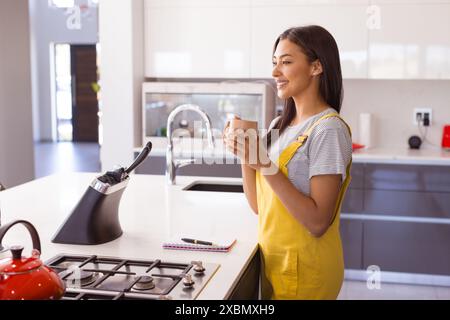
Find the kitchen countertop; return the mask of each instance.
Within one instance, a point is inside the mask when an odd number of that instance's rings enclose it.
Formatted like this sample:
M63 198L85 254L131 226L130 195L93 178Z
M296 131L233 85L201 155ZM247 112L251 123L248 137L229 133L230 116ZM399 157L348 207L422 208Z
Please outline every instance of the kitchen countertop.
M415 150L411 150L406 148L380 148L362 149L356 150L353 154L353 163L399 164L420 165L435 165L450 166L450 151L446 151L440 148ZM221 159L227 159L227 163L232 163L237 158L225 149L221 143L217 143L216 147L213 151L207 148L202 151L200 147L193 146L187 143L181 147L178 143L174 150L175 157L189 158L192 153L194 158L199 159L203 158L210 159L220 158ZM166 151L166 142L158 138L155 142L150 156L165 157ZM136 148L134 152L140 152L142 148ZM192 148L193 152L189 152Z
M77 246L51 243L51 239L94 179L99 174L85 173L64 173L43 178L5 191L0 194L1 220L3 224L20 219L29 220L37 229L41 239L43 261L47 260L54 256L62 253L77 254L90 254L140 259L160 259L164 261L184 263L199 259L205 263L217 263L221 266L212 279L200 294L198 299L222 300L227 298L257 250L257 217L249 207L243 193L226 193L183 191L181 189L194 181L227 181L234 182L242 180L233 178L177 177L177 186L167 186L165 176L132 175L129 184L122 197L120 208L120 221L124 233L119 239L103 245L95 246ZM219 236L236 237L237 242L229 253L201 252L165 250L161 248L162 242L182 233L202 233L207 240L209 236ZM2 243L6 246L17 244L26 245L25 256L30 254L31 241L25 229L19 226L10 230Z
M364 149L356 150L353 154L353 163L367 163L390 164L424 165L433 165L450 166L450 151L446 151L442 149L430 149L412 150L405 148L375 148L371 149Z

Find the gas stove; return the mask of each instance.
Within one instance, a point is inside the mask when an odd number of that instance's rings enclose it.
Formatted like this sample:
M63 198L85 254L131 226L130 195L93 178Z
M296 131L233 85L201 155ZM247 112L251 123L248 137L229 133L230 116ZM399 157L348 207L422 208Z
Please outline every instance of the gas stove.
M189 263L170 263L159 260L140 260L109 257L74 255L58 255L45 263L56 272L66 284L66 290L63 300L195 300L218 269L220 265L216 264L204 264L200 261L193 261Z

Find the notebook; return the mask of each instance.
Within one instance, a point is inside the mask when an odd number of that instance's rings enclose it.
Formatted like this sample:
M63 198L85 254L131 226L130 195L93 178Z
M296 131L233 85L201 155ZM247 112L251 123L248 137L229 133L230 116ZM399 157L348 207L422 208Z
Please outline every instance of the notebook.
M236 242L236 238L230 238L208 237L200 238L189 236L178 236L166 242L162 245L164 249L175 250L205 251L216 252L229 252ZM205 245L189 243L185 242L181 240L183 238L196 239L200 239L204 241L212 242L214 245Z

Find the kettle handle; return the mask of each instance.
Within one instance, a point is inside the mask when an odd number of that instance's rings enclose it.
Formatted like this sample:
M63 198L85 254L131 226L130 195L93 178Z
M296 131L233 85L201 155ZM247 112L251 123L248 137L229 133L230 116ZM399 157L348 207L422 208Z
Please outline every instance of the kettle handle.
M33 249L35 249L41 252L41 245L39 236L37 231L33 225L30 222L22 220L18 220L4 225L0 228L0 248L5 235L11 227L15 226L17 224L22 224L26 227L29 232L32 239Z

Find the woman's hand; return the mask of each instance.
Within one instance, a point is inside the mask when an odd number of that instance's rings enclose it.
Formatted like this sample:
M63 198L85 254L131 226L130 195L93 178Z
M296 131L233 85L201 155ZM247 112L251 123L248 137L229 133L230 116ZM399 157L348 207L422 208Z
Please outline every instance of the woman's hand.
M244 132L243 130L239 129L233 131L227 126L223 135L226 148L240 159L243 164L247 165L253 169L258 171L262 170L267 171L272 171L274 175L277 171L276 165L272 163L262 142L259 138L256 131L251 129Z

